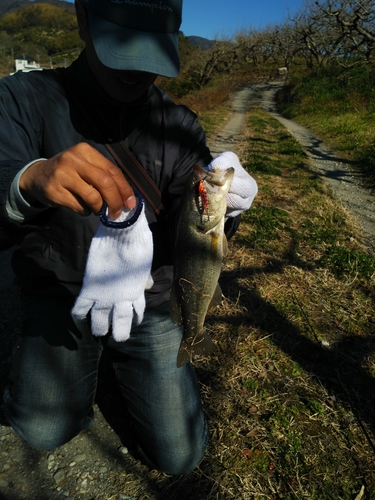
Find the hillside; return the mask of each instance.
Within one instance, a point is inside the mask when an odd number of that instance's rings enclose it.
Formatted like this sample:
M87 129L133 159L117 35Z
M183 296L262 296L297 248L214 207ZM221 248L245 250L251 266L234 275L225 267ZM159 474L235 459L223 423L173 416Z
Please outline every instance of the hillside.
M194 46L197 46L205 50L212 48L214 41L202 37L196 36L187 36L188 41Z
M78 34L74 5L65 1L53 0L33 2L27 0L17 2L6 0L5 4L1 4L2 10L8 11L0 19L0 77L8 74L14 70L14 59L26 56L39 62L41 66L52 67L69 65L78 55L84 45Z
M60 7L67 9L74 9L74 4L68 2L64 0L39 0L36 2L29 0L2 0L0 4L0 16L10 13L17 10L31 5L35 5L37 3L48 4Z

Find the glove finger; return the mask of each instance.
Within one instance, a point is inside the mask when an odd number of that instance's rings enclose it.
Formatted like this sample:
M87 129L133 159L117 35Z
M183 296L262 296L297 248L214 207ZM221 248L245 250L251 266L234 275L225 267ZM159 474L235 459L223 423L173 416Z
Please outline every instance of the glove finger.
M227 205L228 209L234 210L238 210L243 211L249 208L253 199L251 196L241 196L240 194L234 193L229 192L226 199L227 201Z
M91 310L91 331L94 336L103 336L107 334L110 328L112 320L112 314L113 314L111 305L102 306L95 302Z
M118 342L122 342L126 340L130 337L130 333L133 317L133 311L131 302L128 301L115 304L113 310L112 333L114 340Z
M150 274L147 279L146 285L145 288L147 290L151 289L154 283L153 279L151 275L152 274Z
M231 152L223 152L213 159L209 165L209 170L226 170L232 167L237 171L238 167L241 167L238 157L235 153Z
M87 315L93 304L93 300L78 298L75 303L71 311L71 314L74 320L81 320L85 319Z
M133 301L133 308L134 312L133 323L137 325L138 325L142 322L144 314L145 304L145 297L143 293L139 298Z

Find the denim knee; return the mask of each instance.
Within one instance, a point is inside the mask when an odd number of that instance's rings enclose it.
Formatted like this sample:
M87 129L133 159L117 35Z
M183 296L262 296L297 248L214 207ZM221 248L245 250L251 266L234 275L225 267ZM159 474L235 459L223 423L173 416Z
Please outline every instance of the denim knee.
M130 338L126 343L115 343L110 340L107 346L114 354L116 375L133 421L135 436L147 459L145 461L150 466L168 474L186 474L192 471L202 458L208 441L207 424L201 401L199 384L193 368L190 363L180 368L176 364L177 356L182 336L182 328L173 323L169 314L169 304L167 303L153 309L146 310L143 322L132 330Z
M196 467L201 461L205 452L207 446L207 442L203 442L194 449L184 450L180 450L176 449L173 455L169 455L166 461L163 456L160 461L160 465L156 468L160 471L167 474L174 475L184 475L188 474L193 471Z
M62 445L89 426L91 421L90 414L96 390L98 365L102 348L101 343L91 335L88 327L82 331L78 330L71 317L72 300L52 297L24 296L21 303L22 321L22 331L14 347L8 385L4 393L5 411L10 424L16 432L33 447L39 449L52 449Z
M193 471L197 465L201 462L209 442L209 435L208 424L205 416L202 412L199 419L200 421L193 424L191 429L183 436L166 436L164 433L164 440L163 445L152 449L144 443L138 447L138 452L139 458L143 463L151 468L167 474L176 475L185 475Z
M29 408L27 405L23 406L14 402L10 396L9 391L6 389L4 394L5 414L11 426L19 436L23 438L32 448L40 450L51 450L59 447L71 440L83 430L91 426L93 419L93 410L84 413L78 414L76 409L73 413L62 407L56 408Z

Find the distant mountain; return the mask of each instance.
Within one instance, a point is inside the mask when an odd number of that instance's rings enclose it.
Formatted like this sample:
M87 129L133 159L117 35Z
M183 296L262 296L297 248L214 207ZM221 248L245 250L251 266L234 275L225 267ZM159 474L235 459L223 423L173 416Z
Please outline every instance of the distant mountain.
M56 6L68 9L74 9L74 3L71 3L64 0L33 0L35 1L29 0L0 0L0 15L4 15L21 8L25 7L39 3L45 3Z
M213 46L214 42L214 41L202 37L196 36L188 36L186 37L192 45L201 47L203 50L207 50L211 48Z
M26 4L25 0L18 0L20 1L14 0L2 0L0 4L0 15L3 15L14 10L16 10L22 6L24 4Z

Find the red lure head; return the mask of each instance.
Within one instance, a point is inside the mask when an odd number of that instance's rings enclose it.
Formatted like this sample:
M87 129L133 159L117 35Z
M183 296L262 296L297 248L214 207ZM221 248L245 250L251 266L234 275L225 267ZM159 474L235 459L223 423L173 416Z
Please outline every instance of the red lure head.
M204 212L208 215L209 204L208 195L206 189L204 185L204 180L200 180L198 183L198 196L199 196L203 214Z

